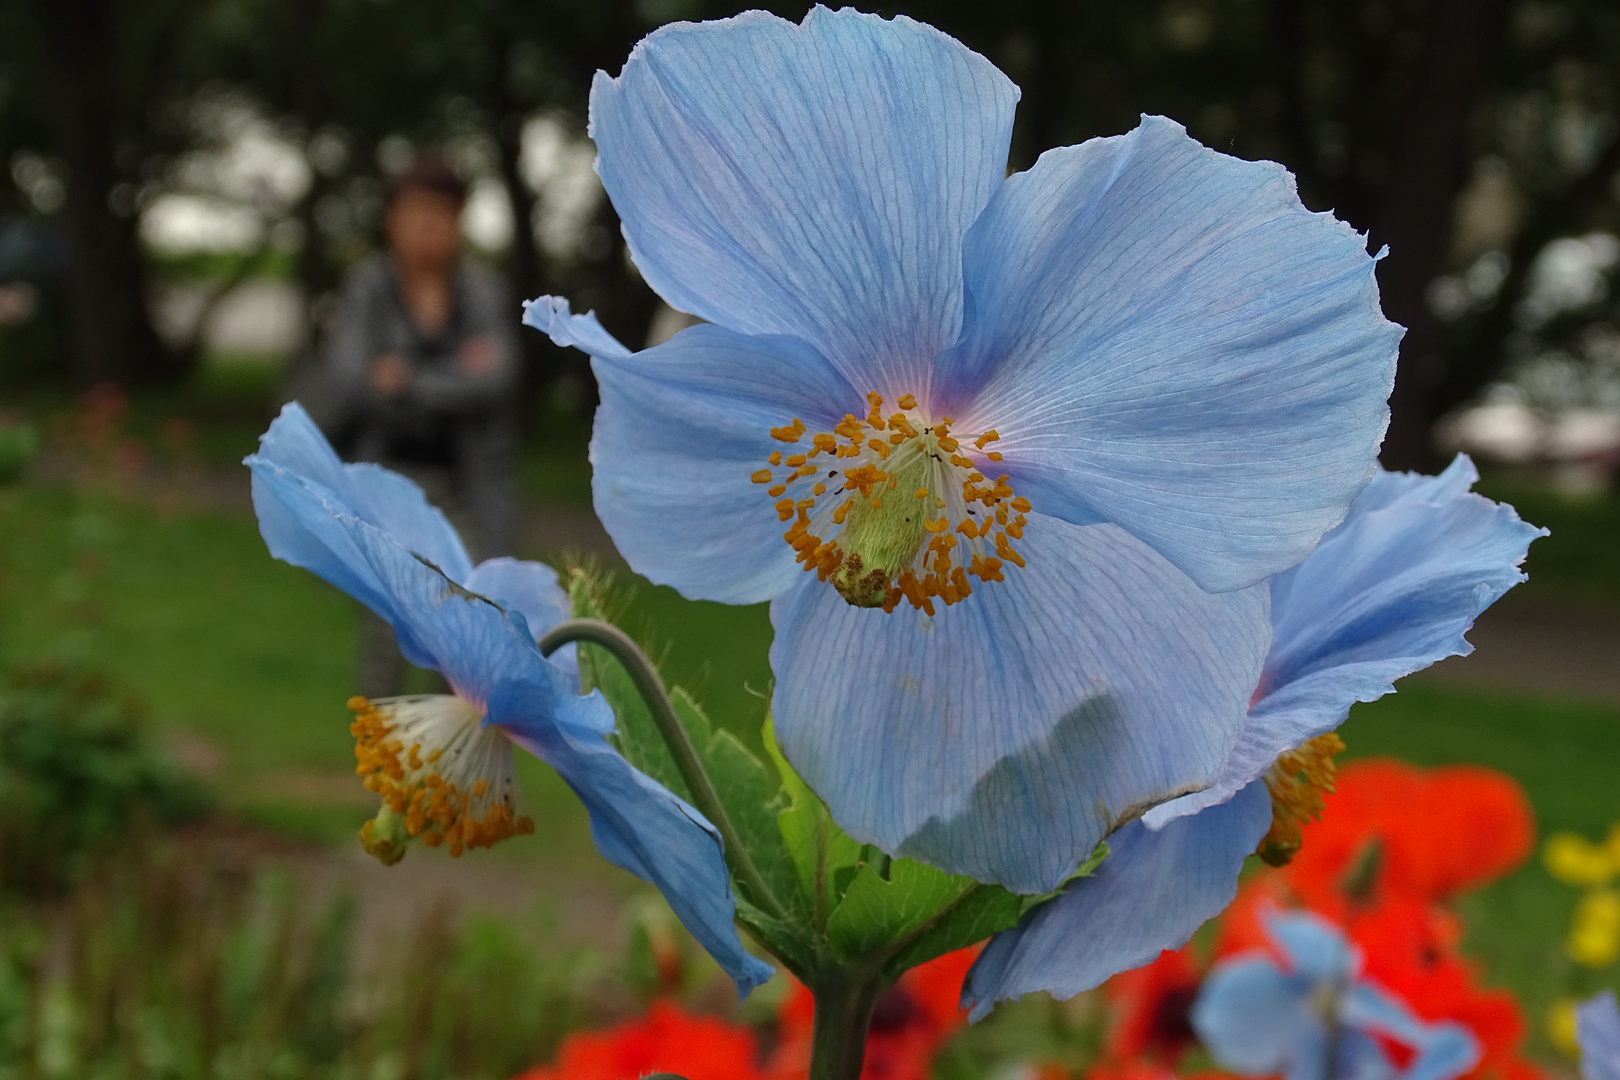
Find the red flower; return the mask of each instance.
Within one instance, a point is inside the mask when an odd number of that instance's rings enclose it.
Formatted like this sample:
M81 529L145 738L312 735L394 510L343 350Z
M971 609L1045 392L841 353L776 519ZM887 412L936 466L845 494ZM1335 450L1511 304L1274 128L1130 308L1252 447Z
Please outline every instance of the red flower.
M1334 903L1347 889L1368 900L1389 894L1442 903L1504 875L1525 860L1534 848L1534 817L1521 788L1511 779L1492 770L1468 765L1423 769L1394 760L1372 759L1349 764L1338 770L1335 792L1327 796L1322 820L1304 825L1302 848L1284 872L1289 885L1312 906Z
M891 989L880 998L873 1010L861 1080L927 1080L931 1061L952 1035L966 1023L967 1012L958 1007L962 983L980 948L974 947L952 952L906 972ZM801 1080L808 1072L814 1005L809 991L796 982L778 1015L780 1044L771 1061L769 1073L772 1080Z
M757 1044L753 1032L711 1017L691 1016L670 1002L655 1001L646 1016L605 1031L575 1033L563 1041L554 1065L533 1067L514 1080L632 1080L659 1072L672 1072L691 1080L769 1080L757 1066Z
M1197 1040L1188 1017L1203 977L1189 946L1177 951L1163 951L1157 960L1144 967L1116 975L1103 986L1115 1013L1104 1048L1105 1056L1117 1062L1147 1061L1163 1067L1173 1066L1187 1048ZM1116 1080L1134 1080L1122 1075Z

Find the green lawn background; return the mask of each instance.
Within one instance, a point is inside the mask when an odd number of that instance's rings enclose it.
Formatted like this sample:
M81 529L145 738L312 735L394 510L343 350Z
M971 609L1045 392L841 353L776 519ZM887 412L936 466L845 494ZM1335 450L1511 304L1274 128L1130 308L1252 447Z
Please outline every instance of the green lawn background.
M351 693L357 610L352 602L309 575L269 559L251 518L222 513L162 512L107 496L76 496L58 487L0 487L0 663L67 655L103 666L144 703L159 730L202 738L224 756L214 784L227 806L252 820L316 838L342 841L368 814L351 801L291 796L279 789L278 778L310 774L335 777L353 768L345 701ZM1468 761L1501 769L1525 785L1543 832L1570 828L1597 839L1620 814L1620 709L1606 704L1543 700L1453 689L1420 681L1379 702L1357 707L1343 732L1353 757L1386 753L1425 765ZM717 720L755 742L771 678L766 657L770 636L766 610L687 602L671 590L638 585L622 621L660 656L668 680L693 687ZM1519 872L1464 901L1471 949L1486 964L1490 980L1519 992L1535 1024L1554 996L1576 979L1560 943L1576 898L1532 861ZM1534 593L1552 601L1620 602L1620 573L1611 554L1620 516L1612 500L1577 503L1506 485L1492 493L1512 495L1528 519L1552 525L1556 538L1539 542L1530 562ZM520 768L528 811L548 824L534 836L479 857L550 860L564 872L613 874L592 853L583 809L545 766L525 760ZM576 446L531 456L528 484L578 506L585 498Z

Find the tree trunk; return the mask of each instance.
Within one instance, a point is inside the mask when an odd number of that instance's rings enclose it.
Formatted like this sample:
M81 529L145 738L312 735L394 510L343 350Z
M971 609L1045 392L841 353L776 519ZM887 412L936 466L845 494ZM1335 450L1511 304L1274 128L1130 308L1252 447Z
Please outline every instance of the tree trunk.
M117 176L112 118L112 52L108 42L108 0L57 0L48 7L49 35L58 85L56 119L59 148L68 168L65 216L68 256L68 309L75 381L86 386L105 381L134 382L162 374L163 352L145 309L144 270L139 250L133 206L115 208L110 204Z
M501 31L502 17L491 24L496 33L485 43L489 52L488 111L497 149L498 167L513 219L513 232L508 259L509 284L519 300L529 300L550 291L543 280L544 272L534 233L536 198L523 179L521 168L522 137L525 120L523 107L514 99L509 86L511 50ZM533 419L534 409L526 407L542 394L551 375L549 342L542 335L526 331L519 336L522 364L521 399L524 404L520 415L527 421ZM502 4L498 13L504 17L507 12Z
M1402 113L1395 135L1391 170L1373 236L1374 243L1389 244L1390 254L1379 266L1378 277L1385 314L1407 328L1391 403L1392 421L1381 453L1388 468L1431 470L1437 463L1430 432L1437 417L1434 390L1446 374L1430 343L1432 319L1426 303L1427 286L1444 268L1452 233L1455 200L1466 178L1471 121L1496 38L1498 0L1431 0L1424 21L1422 45L1411 64Z

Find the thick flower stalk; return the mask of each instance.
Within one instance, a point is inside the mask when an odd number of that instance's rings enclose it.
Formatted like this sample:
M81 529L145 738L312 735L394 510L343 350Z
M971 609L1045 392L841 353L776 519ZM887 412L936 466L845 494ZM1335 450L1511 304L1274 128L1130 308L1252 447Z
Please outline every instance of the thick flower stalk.
M998 1000L1044 989L1064 998L1100 984L1112 974L1151 962L1164 949L1178 948L1233 900L1245 856L1298 845L1300 824L1321 809L1322 784L1331 788L1331 751L1339 745L1334 733L1355 702L1373 700L1393 690L1394 680L1446 657L1473 651L1464 634L1484 609L1525 576L1518 568L1532 540L1546 532L1522 522L1513 510L1469 491L1478 474L1461 456L1439 477L1381 472L1357 499L1344 523L1328 534L1307 561L1270 581L1274 638L1245 723L1216 781L1203 791L1157 806L1109 838L1110 855L1092 876L1071 882L1061 896L1032 910L1015 929L996 935L971 973L963 994L981 1017Z
M1314 915L1273 913L1266 919L1275 952L1240 955L1217 966L1204 984L1190 1016L1196 1032L1219 1065L1241 1076L1283 1076L1288 1080L1451 1080L1467 1072L1479 1058L1479 1043L1463 1026L1449 1022L1425 1024L1404 1003L1359 975L1360 955L1334 925ZM1386 1045L1402 1046L1411 1055L1404 1067L1397 1066Z
M717 23L668 25L641 42L616 78L598 73L590 100L598 169L643 277L671 305L707 322L635 354L553 296L528 304L528 323L591 354L602 394L592 446L596 511L633 569L692 598L772 605L775 724L786 756L856 840L1029 895L1060 887L1103 839L1160 803L1217 785L1240 737L1271 638L1267 578L1297 564L1341 518L1372 473L1401 331L1382 317L1365 239L1329 215L1308 213L1283 168L1214 153L1167 119L1146 116L1132 133L1047 152L1028 172L1005 175L1016 88L986 60L922 23L816 8L798 25L756 11Z
M517 804L512 746L522 747L553 766L585 804L597 847L608 860L657 886L685 925L745 992L771 976L771 967L744 951L732 921L735 908L719 833L698 811L627 763L607 740L616 720L600 692L581 696L569 649L554 664L542 657L534 637L569 617L567 602L550 567L502 557L474 566L454 531L413 482L375 465L342 463L301 408L287 405L246 462L252 470L253 498L263 537L273 555L319 576L363 602L393 627L401 649L412 663L441 672L453 693L372 701L352 699L358 772L383 805L361 834L367 850L386 863L397 862L411 842L447 846L453 856L534 829Z

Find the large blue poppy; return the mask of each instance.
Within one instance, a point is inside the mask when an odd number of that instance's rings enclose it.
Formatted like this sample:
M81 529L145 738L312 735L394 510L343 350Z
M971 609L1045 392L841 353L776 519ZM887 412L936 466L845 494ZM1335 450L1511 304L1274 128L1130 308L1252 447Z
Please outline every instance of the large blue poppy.
M786 755L854 837L1025 893L1055 889L1105 836L1149 807L1214 783L1236 740L1270 640L1266 578L1302 560L1371 476L1401 331L1382 317L1364 239L1329 215L1308 213L1282 167L1218 155L1157 116L1125 135L1049 151L1027 173L1004 175L1017 88L983 58L922 23L817 7L798 25L761 13L660 29L637 46L617 79L598 73L590 100L599 171L643 278L672 305L707 322L636 354L552 296L529 304L527 322L592 355L602 394L591 451L597 512L632 568L693 598L772 605L775 726Z
M658 887L675 913L745 993L772 975L771 967L744 951L733 922L734 906L719 835L698 811L626 762L607 740L616 721L601 693L579 694L577 671L542 658L535 637L569 616L566 599L550 567L503 557L474 566L453 528L412 481L373 464L343 464L300 406L291 404L263 435L259 452L247 458L261 532L273 556L312 572L356 598L391 624L407 659L443 674L453 694L351 702L360 768L384 807L362 834L368 849L386 861L396 860L412 840L446 845L456 854L533 828L519 812L511 746L523 747L555 768L589 810L593 838L604 857Z
M1373 700L1392 690L1394 680L1446 657L1473 651L1463 635L1485 608L1525 577L1518 567L1540 530L1521 521L1513 510L1469 491L1478 474L1461 455L1439 476L1381 472L1356 500L1345 522L1328 534L1307 561L1270 581L1275 637L1247 720L1216 781L1206 790L1159 805L1109 838L1110 854L1092 876L1071 882L1059 897L1032 910L1018 927L994 937L971 970L963 996L979 1018L999 1000L1043 989L1065 998L1097 985L1114 973L1150 963L1163 949L1178 948L1234 898L1241 865L1288 806L1274 806L1271 786L1285 799L1291 777L1281 775L1302 764L1292 752L1340 726L1354 702Z
M1339 929L1313 913L1272 913L1264 921L1282 962L1268 954L1239 955L1216 966L1203 985L1191 1013L1192 1025L1218 1065L1241 1076L1282 1076L1289 1080L1452 1080L1474 1067L1482 1051L1474 1035L1456 1022L1423 1023L1407 1005L1378 986L1359 977L1359 956ZM1397 1066L1384 1047L1386 1042L1406 1047L1412 1053L1405 1067Z

